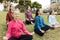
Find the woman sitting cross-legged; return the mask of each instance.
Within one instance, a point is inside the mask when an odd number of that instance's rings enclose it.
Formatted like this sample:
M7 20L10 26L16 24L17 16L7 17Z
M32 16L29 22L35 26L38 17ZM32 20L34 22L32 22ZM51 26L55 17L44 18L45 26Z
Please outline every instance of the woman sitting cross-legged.
M12 5L10 5L10 9L7 14L6 17L6 23L8 27L9 22L12 20L13 20L13 19L12 15L15 9L16 8Z
M26 10L27 9L25 12L25 20L26 22L24 23L29 24L34 24L34 18L33 18L30 6L27 6Z
M35 21L34 32L39 35L42 36L43 36L46 31L52 28L53 27L51 27L48 25L44 23L44 20L42 16L41 16L43 12L43 10L42 9L38 9L36 12Z
M32 40L33 37L31 36L35 33L33 32L31 33L27 31L24 24L22 20L19 19L19 10L17 9L15 9L13 15L12 13L13 19L13 20L9 22L8 27L8 29L6 33L6 37L3 37L4 40ZM22 35L22 32L26 33L24 34L26 35Z
M55 28L60 27L60 25L56 19L55 15L56 16L54 13L54 9L53 11L51 10L50 10L48 18L48 22L50 26L55 27Z

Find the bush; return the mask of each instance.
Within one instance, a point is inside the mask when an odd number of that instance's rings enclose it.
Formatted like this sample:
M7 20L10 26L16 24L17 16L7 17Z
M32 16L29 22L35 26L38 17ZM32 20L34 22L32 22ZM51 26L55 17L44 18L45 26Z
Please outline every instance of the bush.
M36 2L33 2L32 5L33 8L41 8L42 6L42 5Z
M16 6L16 8L19 8L21 12L23 12L27 9L26 8L28 5L31 6L31 1L25 0L19 0L19 5Z
M0 0L1 4L3 0Z

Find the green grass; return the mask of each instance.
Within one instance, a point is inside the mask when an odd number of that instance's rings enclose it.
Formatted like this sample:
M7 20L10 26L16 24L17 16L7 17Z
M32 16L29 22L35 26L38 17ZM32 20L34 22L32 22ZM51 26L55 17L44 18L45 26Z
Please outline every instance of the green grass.
M33 40L60 40L60 28L56 28L55 30L48 30L43 37L38 36L40 35L34 34L33 36ZM6 18L5 20L6 16L6 13L8 12L0 12L0 40L2 40L2 37L5 36L6 28ZM33 32L34 26L35 25L26 25L26 27L28 31ZM24 20L25 20L24 13L21 13L20 16L21 19ZM47 22L47 15L43 15L45 22L46 24ZM60 16L58 16L56 17L59 22L60 22L59 17L60 19ZM34 15L34 14L33 13L33 15Z

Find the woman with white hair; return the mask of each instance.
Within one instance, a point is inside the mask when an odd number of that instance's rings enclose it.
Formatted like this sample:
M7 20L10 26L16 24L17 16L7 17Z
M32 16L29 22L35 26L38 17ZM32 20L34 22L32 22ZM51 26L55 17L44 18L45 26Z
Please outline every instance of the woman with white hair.
M18 9L14 10L14 13L12 14L13 18L13 20L9 22L8 27L8 29L6 33L6 37L2 38L5 40L32 40L32 34L33 36L34 32L31 33L27 31L24 24L22 20L19 19L19 10ZM23 36L22 32L23 30L24 34Z

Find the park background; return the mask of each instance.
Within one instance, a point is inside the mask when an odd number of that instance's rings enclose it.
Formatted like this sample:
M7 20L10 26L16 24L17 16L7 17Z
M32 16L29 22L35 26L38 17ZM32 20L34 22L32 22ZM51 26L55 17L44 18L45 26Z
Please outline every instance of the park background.
M26 5L30 5L31 8L33 12L33 17L35 17L35 13L36 9L41 8L42 8L42 4L41 4L38 2L37 1L31 2L31 0L22 0L24 1L20 0L11 0L13 3L13 1L17 3L19 3L16 7L20 9L21 13L20 14L20 18L23 20L25 20L24 10L25 12L26 8L25 10L26 6ZM60 28L57 28L53 30L48 30L43 37L41 37L36 34L33 35L33 40L60 40ZM51 3L49 7L45 8L43 8L44 10L44 15L42 15L44 19L45 23L48 23L47 16L48 18L48 14L47 14L51 7L53 11L54 9L56 13L56 18L59 23L60 23L60 14L59 16L60 12L60 4L59 6L60 2L58 1L50 1L50 3ZM9 10L2 10L4 11L0 11L0 40L4 40L2 39L4 35L5 36L7 26L6 25L6 15L8 11ZM31 32L33 32L34 28L34 25L30 24L32 25L26 25L27 30ZM8 0L2 0L5 1L10 1ZM0 0L1 3L3 1L1 0ZM42 0L40 0L40 1L41 1ZM46 2L47 2L47 1L46 0ZM34 10L33 11L33 9L34 9Z

